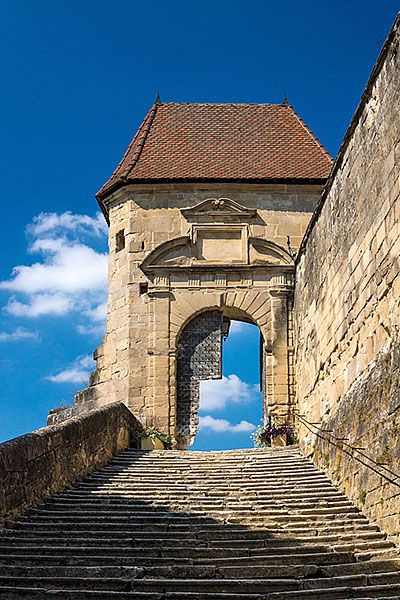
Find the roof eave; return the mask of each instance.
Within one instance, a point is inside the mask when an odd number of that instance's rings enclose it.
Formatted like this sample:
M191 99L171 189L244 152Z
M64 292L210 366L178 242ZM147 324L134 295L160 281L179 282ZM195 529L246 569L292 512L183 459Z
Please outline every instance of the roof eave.
M120 189L127 186L135 184L154 184L177 183L239 183L254 184L309 185L325 185L329 177L323 178L157 178L140 178L127 181L119 180L110 185L102 187L96 195L96 198L108 224L109 224L108 209L105 200L111 195Z

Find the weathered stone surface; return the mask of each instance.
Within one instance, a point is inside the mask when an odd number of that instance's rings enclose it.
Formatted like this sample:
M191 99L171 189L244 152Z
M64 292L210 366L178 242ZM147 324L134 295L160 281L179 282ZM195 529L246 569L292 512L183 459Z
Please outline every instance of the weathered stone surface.
M200 313L219 310L225 317L249 320L258 325L264 339L262 360L264 397L270 413L285 420L288 409L294 402L290 307L294 267L288 239L293 250L298 248L321 189L320 185L298 184L160 184L130 184L107 198L110 221L109 239L110 247L107 335L95 354L97 367L88 390L77 394L73 408L50 415L49 422L59 421L114 401L123 401L144 424L151 424L174 436L178 433L177 352L180 337L185 326Z
M391 33L375 68L337 159L332 177L303 246L296 271L295 315L297 392L300 412L310 423L319 423L320 428L331 431L322 434L330 443L312 435L306 426L301 426L301 433L309 450L317 461L364 511L390 534L400 541L400 400L400 337L400 186L400 123L398 107L400 80L399 19Z
M73 418L62 424L45 427L29 434L13 439L0 445L0 524L7 518L15 515L81 479L85 475L109 461L115 453L130 446L139 448L139 434L142 426L123 403L116 403L81 416Z
M380 598L400 595L399 553L376 526L370 524L341 492L295 448L253 449L220 452L126 451L70 489L63 492L7 527L0 535L0 597L26 598L21 590L46 589L45 596L80 600L86 598L126 598L251 600L262 600L277 595L289 598L297 591L301 598L330 598L326 590L333 588L343 600L352 597L371 598L371 586L380 585ZM7 588L15 594L7 597ZM356 585L361 595L354 592Z

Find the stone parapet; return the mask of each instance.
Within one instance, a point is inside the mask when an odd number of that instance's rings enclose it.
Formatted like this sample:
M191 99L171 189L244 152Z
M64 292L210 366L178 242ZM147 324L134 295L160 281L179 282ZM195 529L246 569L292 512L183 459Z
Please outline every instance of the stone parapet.
M139 435L142 429L139 422L123 403L116 403L71 419L64 423L46 427L11 440L0 445L0 526L4 520L13 517L73 484L90 472L105 465L116 453L129 447L139 447Z

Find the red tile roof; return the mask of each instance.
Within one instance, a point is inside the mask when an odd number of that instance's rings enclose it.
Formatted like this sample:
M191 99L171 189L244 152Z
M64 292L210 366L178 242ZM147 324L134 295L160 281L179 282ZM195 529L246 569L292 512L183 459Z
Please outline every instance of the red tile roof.
M289 104L226 104L166 103L156 102L148 113L120 163L109 180L100 190L97 195L99 202L120 186L136 182L180 181L234 181L327 180L332 164L332 158Z

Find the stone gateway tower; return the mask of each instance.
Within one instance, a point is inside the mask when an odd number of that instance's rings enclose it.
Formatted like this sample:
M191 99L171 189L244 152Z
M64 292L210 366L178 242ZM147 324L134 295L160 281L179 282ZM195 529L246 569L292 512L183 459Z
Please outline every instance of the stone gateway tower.
M71 408L52 411L48 420L52 425L0 445L1 590L9 598L54 596L81 599L88 593L98 597L221 598L400 598L400 470L400 126L398 97L400 85L400 14L382 49L334 163L290 105L179 104L155 102L115 172L96 196L110 227L109 298L106 336L94 355L98 364L87 389L78 393ZM225 452L186 452L197 433L200 381L221 378L222 344L233 318L258 325L264 415L277 424L294 422L300 445L287 448L248 449ZM145 425L152 425L175 438L174 449L149 452L141 448Z
M77 394L73 408L50 416L52 422L116 401L123 401L144 423L153 424L174 436L180 448L187 448L197 433L200 380L221 378L222 335L227 333L230 319L248 321L259 326L261 343L260 357L264 412L278 421L289 419L294 403L293 356L291 317L294 258L331 168L333 160L289 104L186 104L155 101L113 175L96 196L109 226L109 290L107 332L102 344L94 354L97 364L88 389Z

